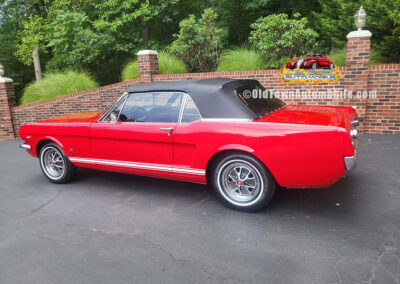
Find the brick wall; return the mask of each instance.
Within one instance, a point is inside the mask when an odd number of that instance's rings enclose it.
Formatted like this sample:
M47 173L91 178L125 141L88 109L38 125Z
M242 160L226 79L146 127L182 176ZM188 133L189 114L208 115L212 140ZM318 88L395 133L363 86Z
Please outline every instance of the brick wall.
M369 67L368 88L371 90L376 90L378 94L377 98L372 100L371 99L367 100L366 111L367 114L366 119L366 133L372 133L395 134L400 134L400 64L389 64L385 65L378 65Z
M129 85L136 84L140 81L137 79L110 85L65 96L59 97L52 99L14 107L12 110L13 125L17 135L18 131L22 124L64 115L82 112L102 111L111 106L116 100L120 96L124 93Z
M11 108L16 105L14 88L12 80L5 78L0 77L0 139L11 139L15 138L14 129L12 123L12 113Z
M269 90L284 92L294 93L307 91L311 92L340 90L353 91L376 91L378 96L374 99L356 98L317 98L283 97L284 101L289 104L322 105L336 105L351 106L356 108L360 118L362 128L365 133L381 133L400 134L400 64L393 64L368 66L369 57L370 35L363 38L357 37L348 38L346 67L340 68L341 74L336 84L330 84L326 83L314 85L285 84L280 82L278 70L270 70L194 73L159 75L157 53L149 50L138 52L140 78L133 80L94 89L53 99L15 107L15 95L11 84L0 83L0 139L13 138L14 132L18 135L18 130L22 124L72 113L94 111L101 111L109 106L125 91L128 86L142 82L153 82L195 79L202 79L223 77L237 79L256 79Z

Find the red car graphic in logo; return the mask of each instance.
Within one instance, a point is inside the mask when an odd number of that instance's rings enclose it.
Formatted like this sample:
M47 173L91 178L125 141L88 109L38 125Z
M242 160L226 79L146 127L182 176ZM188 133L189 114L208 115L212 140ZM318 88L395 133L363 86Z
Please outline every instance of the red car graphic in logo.
M321 54L308 54L304 57L302 57L298 59L294 59L290 61L286 64L286 68L291 69L333 69L335 68L335 64L326 57L325 55Z

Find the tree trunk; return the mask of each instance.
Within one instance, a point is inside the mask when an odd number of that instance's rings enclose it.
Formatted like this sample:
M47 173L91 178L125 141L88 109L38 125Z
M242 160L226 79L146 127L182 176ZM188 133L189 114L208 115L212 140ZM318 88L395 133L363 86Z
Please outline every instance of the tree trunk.
M144 42L150 41L149 40L149 29L147 25L147 22L145 21L143 16L141 17L142 29L142 34Z
M144 16L141 16L142 31L142 35L144 42L148 42L149 40L150 35L149 34L149 28L145 19L144 20ZM146 0L141 0L142 4L145 4L146 2Z
M40 62L39 52L37 48L34 48L33 52L32 52L34 67L36 80L37 82L41 81L42 77L42 74Z

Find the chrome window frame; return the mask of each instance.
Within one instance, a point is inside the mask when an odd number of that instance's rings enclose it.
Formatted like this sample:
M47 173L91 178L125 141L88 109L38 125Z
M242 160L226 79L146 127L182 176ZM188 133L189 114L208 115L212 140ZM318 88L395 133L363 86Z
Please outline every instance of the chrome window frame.
M187 100L188 96L191 99L197 111L200 116L200 121L203 121L204 119L201 114L196 104L193 99L192 99L188 93L185 93L181 92L186 95L185 96L183 100L181 109L180 116L178 122L178 123L182 124L183 123L190 123L194 121L188 122L182 122L183 115L185 108L185 107ZM198 120L193 120L196 121Z
M123 105L123 107L125 103L128 96L128 92L124 92L119 98L105 113L99 117L97 121L101 121L104 122L104 120L115 107L121 100L125 99L125 101ZM118 115L118 119L120 114L120 112ZM110 123L109 121L108 123Z
M184 104L186 103L186 98L188 94L184 92L176 91L152 91L148 92L139 92L135 94L150 93L162 93L173 94L177 93L183 96L179 107L178 118L177 122L174 123L180 123L183 113ZM121 100L126 94L121 110L118 115L117 121L115 122L119 122L119 118L122 111L129 97L136 93L131 93L125 92L113 105L99 120L101 119L101 120L105 118L115 107ZM143 123L147 123L145 122L140 122ZM130 123L134 123L136 122L132 122Z

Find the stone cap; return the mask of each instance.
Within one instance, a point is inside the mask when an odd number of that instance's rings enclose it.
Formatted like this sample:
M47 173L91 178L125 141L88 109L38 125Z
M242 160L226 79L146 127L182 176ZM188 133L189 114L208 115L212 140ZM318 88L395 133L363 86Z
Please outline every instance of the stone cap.
M358 31L354 31L350 32L347 36L347 39L352 38L356 38L371 37L372 35L372 33L370 31L366 30L356 30Z
M10 78L0 76L0 83L11 83L14 81Z
M138 56L143 55L158 55L157 51L153 50L140 50L137 54Z

